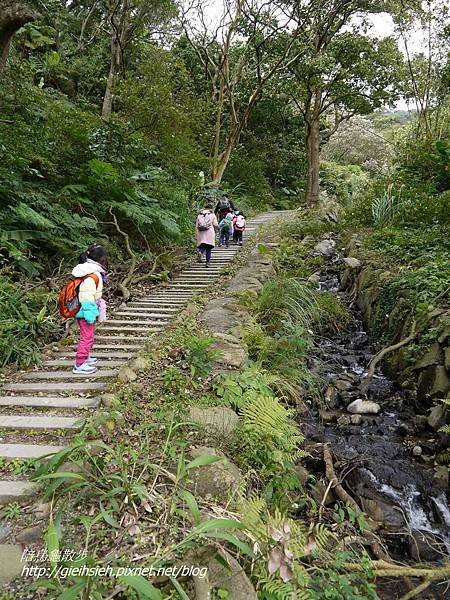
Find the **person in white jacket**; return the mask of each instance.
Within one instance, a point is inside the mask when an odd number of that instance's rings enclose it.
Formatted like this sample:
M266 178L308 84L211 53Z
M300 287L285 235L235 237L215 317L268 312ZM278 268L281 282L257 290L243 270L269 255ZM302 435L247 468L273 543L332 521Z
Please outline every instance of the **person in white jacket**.
M79 287L78 295L80 303L80 309L75 316L80 329L80 338L76 353L75 364L73 368L73 373L88 374L94 373L96 369L97 358L89 356L94 343L95 331L95 324L100 314L100 309L103 305L102 300L103 283L106 273L107 258L105 249L101 245L93 244L79 257L79 263L72 271L73 277L84 278Z

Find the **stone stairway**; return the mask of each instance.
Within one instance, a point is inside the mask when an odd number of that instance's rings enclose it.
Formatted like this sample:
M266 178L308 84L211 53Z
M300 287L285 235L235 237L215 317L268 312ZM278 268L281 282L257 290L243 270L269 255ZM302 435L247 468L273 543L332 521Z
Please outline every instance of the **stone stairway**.
M74 351L61 350L55 357L44 362L42 369L19 374L0 387L0 459L37 459L54 454L68 445L73 434L83 428L86 412L100 405L100 395L116 380L120 369L143 348L150 335L162 331L173 317L186 306L193 295L204 292L220 275L241 249L230 243L230 248L214 248L211 268L206 269L204 264L193 263L172 279L167 286L159 288L150 296L129 302L110 315L107 322L97 327L95 343L93 353L99 360L97 372L88 376L72 373ZM0 504L23 500L35 492L35 486L31 482L5 479L0 481ZM262 224L289 213L285 211L264 213L248 221L244 241Z

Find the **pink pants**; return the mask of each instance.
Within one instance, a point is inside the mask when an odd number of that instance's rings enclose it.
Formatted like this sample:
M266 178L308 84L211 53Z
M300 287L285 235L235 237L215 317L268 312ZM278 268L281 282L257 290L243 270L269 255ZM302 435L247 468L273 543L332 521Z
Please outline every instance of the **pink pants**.
M77 319L80 330L80 338L76 354L76 365L78 366L82 364L86 361L90 354L94 341L95 328L95 324L90 324L84 319Z

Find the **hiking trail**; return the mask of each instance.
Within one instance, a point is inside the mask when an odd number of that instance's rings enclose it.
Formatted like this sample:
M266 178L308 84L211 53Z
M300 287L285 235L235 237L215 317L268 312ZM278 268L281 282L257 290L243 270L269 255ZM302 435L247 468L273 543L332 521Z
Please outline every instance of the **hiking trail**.
M74 347L59 350L53 358L45 361L41 369L27 372L19 372L0 387L0 458L8 460L37 460L60 451L70 444L71 436L82 429L86 421L86 411L96 409L101 403L101 396L117 379L120 368L125 366L143 348L151 335L162 331L176 315L184 309L193 295L207 290L243 247L231 244L229 248L216 246L213 251L211 267L207 270L204 263L193 263L171 279L167 286L157 288L151 295L130 301L120 306L106 322L97 326L95 342L93 349L98 360L98 371L91 375L73 374ZM13 474L10 479L0 479L0 506L15 501L23 501L38 492L36 484ZM259 215L247 221L245 240L250 238L259 226L277 218L290 215L293 211L271 211Z

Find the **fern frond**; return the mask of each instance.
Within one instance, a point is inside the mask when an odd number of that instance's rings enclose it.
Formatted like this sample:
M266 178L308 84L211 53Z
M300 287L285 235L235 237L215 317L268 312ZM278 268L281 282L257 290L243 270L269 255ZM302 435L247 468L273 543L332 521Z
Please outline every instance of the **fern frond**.
M254 435L259 439L263 440L268 438L274 440L279 448L287 452L295 450L304 440L295 423L291 418L291 414L275 397L255 394L250 396L242 409L242 418L244 426Z
M436 459L439 464L445 465L450 464L450 449L449 449L440 453L436 458Z

